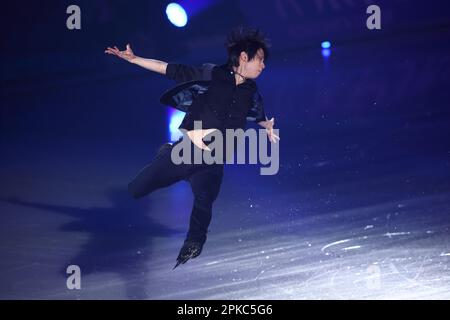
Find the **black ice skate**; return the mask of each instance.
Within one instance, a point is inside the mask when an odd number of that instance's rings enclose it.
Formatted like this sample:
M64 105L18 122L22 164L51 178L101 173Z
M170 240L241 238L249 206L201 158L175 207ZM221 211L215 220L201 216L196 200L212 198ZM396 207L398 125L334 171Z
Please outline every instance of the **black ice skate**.
M182 264L186 263L189 259L198 257L199 256L202 250L203 244L197 241L190 240L186 240L178 255L176 264L173 269L174 269L181 264Z

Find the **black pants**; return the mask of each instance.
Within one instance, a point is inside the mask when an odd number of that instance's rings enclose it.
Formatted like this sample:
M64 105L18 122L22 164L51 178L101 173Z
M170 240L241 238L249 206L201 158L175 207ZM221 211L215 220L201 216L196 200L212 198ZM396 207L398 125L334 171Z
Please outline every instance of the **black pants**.
M212 215L212 206L219 193L223 175L223 164L181 164L177 165L172 162L171 157L172 148L181 141L181 139L172 145L168 144L163 145L159 150L156 156L150 164L144 167L132 181L128 184L128 189L134 198L140 198L158 189L167 187L179 181L184 180L190 183L194 196L194 202L190 220L189 230L187 234L187 240L195 240L204 243ZM191 154L193 154L193 149L198 147L191 143L192 150Z

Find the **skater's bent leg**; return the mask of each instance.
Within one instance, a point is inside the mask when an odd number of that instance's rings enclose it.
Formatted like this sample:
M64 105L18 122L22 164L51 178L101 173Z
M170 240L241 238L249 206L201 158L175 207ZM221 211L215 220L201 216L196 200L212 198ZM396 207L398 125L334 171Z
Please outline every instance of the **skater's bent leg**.
M169 186L174 183L179 181L184 178L186 174L185 165L175 165L171 160L171 155L172 145L166 144L160 148L159 152L151 163L143 168L137 175L128 185L128 190L135 199L140 198L158 189Z

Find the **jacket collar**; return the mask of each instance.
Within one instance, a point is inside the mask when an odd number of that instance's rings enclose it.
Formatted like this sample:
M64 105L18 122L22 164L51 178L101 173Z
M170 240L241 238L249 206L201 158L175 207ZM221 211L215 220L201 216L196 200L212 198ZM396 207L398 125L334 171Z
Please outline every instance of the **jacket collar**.
M227 77L229 79L235 83L235 73L231 65L227 63L220 65L219 67L224 73ZM241 85L245 87L247 87L251 89L255 88L256 90L256 84L255 80L247 78Z

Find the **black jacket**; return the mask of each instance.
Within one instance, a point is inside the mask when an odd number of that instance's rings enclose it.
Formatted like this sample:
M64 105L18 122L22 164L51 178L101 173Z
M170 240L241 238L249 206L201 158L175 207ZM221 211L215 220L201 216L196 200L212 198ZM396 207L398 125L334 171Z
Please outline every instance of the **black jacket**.
M180 84L166 92L159 98L162 104L171 106L187 113L179 127L188 130L194 129L194 120L202 120L202 129L215 128L222 130L229 129L245 128L246 121L253 121L258 122L266 120L263 105L263 101L254 80L249 79L236 87L234 73L231 67L224 65L205 64L201 67L190 66L179 64L169 63L166 70L166 76Z

